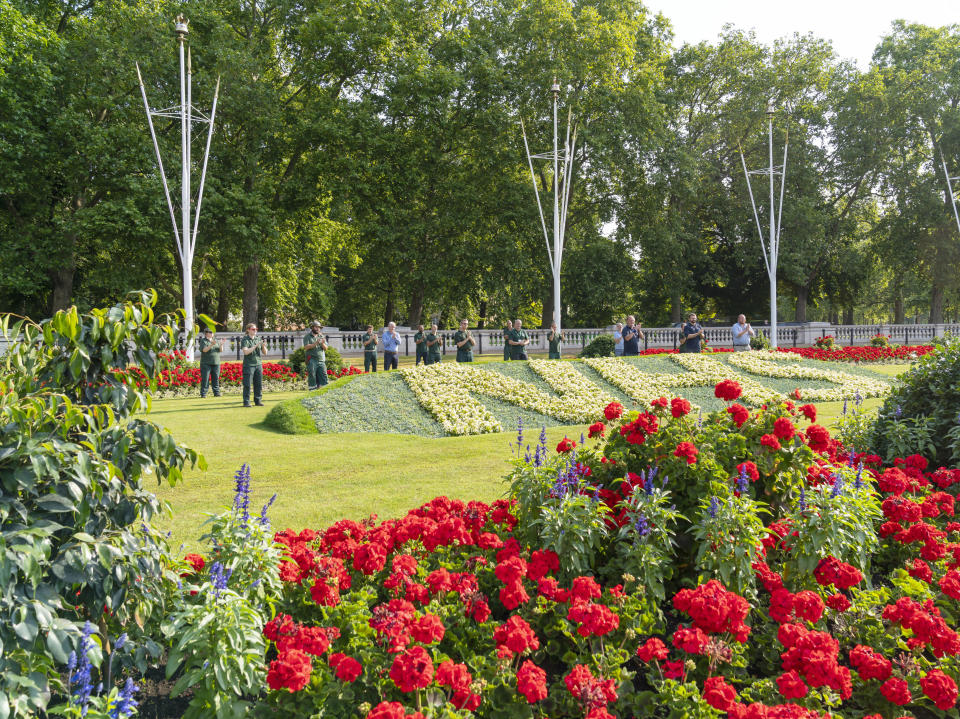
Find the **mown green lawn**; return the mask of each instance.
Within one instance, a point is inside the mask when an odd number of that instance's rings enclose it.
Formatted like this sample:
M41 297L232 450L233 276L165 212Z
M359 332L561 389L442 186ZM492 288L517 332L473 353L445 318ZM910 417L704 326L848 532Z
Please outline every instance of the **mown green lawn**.
M239 396L154 400L150 419L168 428L178 440L204 453L209 469L188 471L184 482L175 487L162 486L156 491L172 508L174 516L159 523L173 532L172 541L196 548L206 513L217 511L232 501L234 472L245 462L252 470L253 503L257 510L276 491L278 498L270 513L275 527L322 527L342 517L362 518L374 512L382 518L397 516L439 494L464 499L492 500L503 495L502 477L509 471L511 457L515 457L515 432L469 437L424 437L412 435L357 433L290 435L277 433L264 426L263 419L273 405L304 393L265 393L265 407L242 408ZM579 439L583 426L555 426L546 428L551 447L565 435ZM819 421L829 426L842 411L843 402L819 404ZM883 365L870 368L890 376L906 371L907 365ZM539 425L530 427L524 442L535 444ZM879 400L867 400L867 407L879 406Z
M205 514L229 505L233 496L233 474L244 462L251 466L253 503L257 510L275 491L278 496L270 514L275 527L323 527L343 517L359 519L375 513L384 518L400 515L437 495L490 501L503 495L502 477L509 471L515 433L465 437L426 438L412 435L368 434L287 435L274 432L263 425L265 415L273 405L301 393L265 393L264 407L242 408L239 397L155 399L150 419L168 428L178 440L204 453L209 469L187 471L185 481L175 487L159 486L158 496L170 503L174 516L159 523L163 528L173 530L172 542L196 548ZM549 441L555 445L566 434L579 437L580 427L548 427ZM525 439L535 445L538 428Z

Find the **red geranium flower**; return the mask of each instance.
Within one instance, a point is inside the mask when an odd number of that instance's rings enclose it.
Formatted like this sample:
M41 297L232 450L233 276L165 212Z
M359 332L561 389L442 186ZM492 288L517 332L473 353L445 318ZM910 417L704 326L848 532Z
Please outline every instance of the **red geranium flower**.
M796 432L793 422L787 417L780 417L774 421L774 435L781 440L788 440L792 438Z
M588 431L588 437L593 438L598 436L603 437L605 433L606 426L603 422L599 421L589 426Z
M559 442L555 450L559 453L564 453L572 451L576 446L576 442L565 437Z
M328 662L332 669L334 669L337 678L344 682L351 683L357 679L362 672L362 666L359 661L342 653L335 653L330 655Z
M711 706L716 709L724 712L729 711L735 702L737 697L737 693L733 686L727 684L725 678L721 676L715 676L707 679L704 682L702 695L704 700Z
M411 692L425 688L430 684L434 674L434 667L429 653L422 646L412 646L396 656L390 670L389 675L399 689L404 692Z
M516 673L517 683L517 691L531 704L546 698L548 694L546 683L546 672L529 660L525 660Z
M695 445L689 442L680 442L677 446L674 452L674 456L685 458L688 464L694 464L697 460L697 456L699 451Z
M604 416L609 422L622 416L624 410L623 405L618 402L610 402L604 410Z
M725 401L731 402L739 398L742 393L742 386L736 381L727 379L720 382L715 386L715 396Z
M648 639L645 643L638 648L636 653L642 662L649 662L654 659L659 660L663 660L667 658L668 654L668 650L662 640L653 637Z
M266 679L269 687L274 690L287 689L292 692L300 691L309 683L312 667L310 657L304 652L297 649L290 649L280 655L270 663Z
M671 413L674 418L678 418L688 414L691 410L691 403L684 398L676 397L671 400Z

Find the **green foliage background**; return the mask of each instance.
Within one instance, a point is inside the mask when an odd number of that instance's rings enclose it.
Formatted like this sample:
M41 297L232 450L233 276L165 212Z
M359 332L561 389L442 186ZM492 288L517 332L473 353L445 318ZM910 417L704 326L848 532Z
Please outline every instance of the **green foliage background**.
M83 309L110 302L135 287L157 286L162 310L181 305L179 267L134 73L139 62L154 107L176 103L178 82L172 17L188 12L194 67L194 105L208 107L218 75L222 82L194 268L197 309L233 328L250 320L275 329L317 318L345 328L384 321L489 324L520 316L531 326L549 323L551 278L519 128L522 117L534 152L550 146L549 88L555 75L562 89L561 113L571 110L579 133L563 275L565 325L602 326L633 311L649 326L676 321L689 309L708 319L768 313L767 282L740 163L741 147L751 168L766 163L765 105L775 102L778 158L785 132L790 140L780 266L784 318L850 320L956 319L960 305L960 276L953 272L960 250L939 159L960 167L960 30L894 22L865 70L838 58L828 40L800 34L765 46L750 33L729 27L712 43L675 46L668 21L634 0L505 0L476 4L465 0L257 2L108 0L89 4L0 0L0 254L11 260L0 277L0 309L38 317L74 304ZM176 121L157 125L169 178L180 175ZM552 188L552 170L546 162L535 169L541 192Z

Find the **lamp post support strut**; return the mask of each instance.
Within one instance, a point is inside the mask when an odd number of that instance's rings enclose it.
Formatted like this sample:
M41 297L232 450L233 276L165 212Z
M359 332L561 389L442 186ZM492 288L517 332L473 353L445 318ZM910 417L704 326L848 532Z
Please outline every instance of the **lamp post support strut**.
M188 360L194 360L194 307L192 269L197 236L197 228L213 131L220 81L218 76L210 116L206 117L192 106L192 61L190 49L187 43L188 21L180 14L175 20L175 32L177 36L180 76L180 102L177 106L156 110L150 107L139 66L135 66L165 197L169 209L178 256L181 263L184 312L184 347ZM180 222L178 226L174 204L172 200L153 121L154 116L179 120L181 128L181 153ZM208 123L208 128L199 187L194 210L191 189L192 149L192 135L193 123Z
M553 152L535 154L531 153L522 117L520 123L529 167L548 255L553 281L553 320L557 323L558 330L562 328L561 297L561 289L560 284L567 215L572 185L573 155L575 150L577 129L572 122L572 111L568 110L566 138L562 152L559 147L558 107L560 87L555 78L551 89L553 96ZM544 213L533 163L534 159L552 161L553 167L553 221L552 244Z
M767 105L768 133L768 167L752 171L748 171L742 147L740 149L741 161L761 244L765 266L770 284L770 345L775 349L778 345L777 300L777 265L778 261L785 185L785 174L788 146L788 137L785 138L782 166L774 166L773 143L773 119L774 111L772 103ZM769 183L769 211L770 217L769 238L765 240L749 175L767 175ZM775 176L780 175L779 208L776 204Z

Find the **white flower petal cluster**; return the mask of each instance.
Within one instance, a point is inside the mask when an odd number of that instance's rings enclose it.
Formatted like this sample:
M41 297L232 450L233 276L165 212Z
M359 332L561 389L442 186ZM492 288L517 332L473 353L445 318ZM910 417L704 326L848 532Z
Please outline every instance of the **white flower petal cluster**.
M665 373L644 373L634 366L625 362L619 358L586 358L582 361L595 370L606 380L623 391L637 402L648 405L653 400L663 396L675 396L674 388L681 387L705 386L709 379L700 377L694 373L673 374Z
M472 435L486 433L502 432L503 428L499 422L482 403L471 397L460 376L455 370L458 365L442 364L401 369L400 373L413 392L421 406L436 419L447 433L453 435Z
M726 379L733 379L741 385L742 391L740 401L753 406L779 402L785 399L784 395L763 385L756 380L743 376L731 371L730 367L711 357L700 354L690 353L670 355L671 360L703 379L703 385L712 386Z
M862 398L883 396L890 391L890 385L882 380L863 377L832 369L808 366L796 363L786 364L783 355L763 352L733 354L726 359L729 364L752 374L762 376L802 380L816 380L834 383L838 387L824 388L800 388L801 396L804 400L815 401L838 401L851 398L858 393Z
M571 363L546 360L530 360L528 363L531 369L539 375L564 399L587 412L591 418L599 418L608 404L617 401L614 397L604 392L580 372L575 369Z

